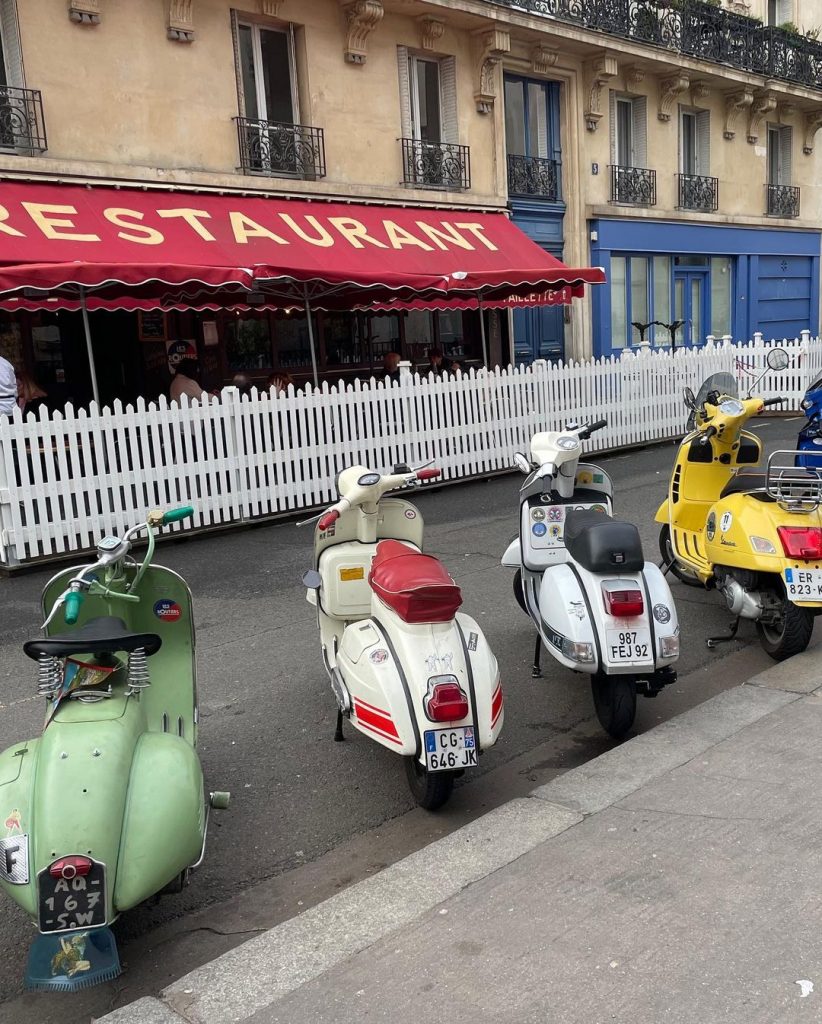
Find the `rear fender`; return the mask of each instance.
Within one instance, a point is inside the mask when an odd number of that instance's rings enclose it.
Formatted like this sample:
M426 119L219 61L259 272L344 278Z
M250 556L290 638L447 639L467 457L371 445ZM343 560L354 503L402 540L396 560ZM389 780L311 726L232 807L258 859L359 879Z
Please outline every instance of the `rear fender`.
M662 658L660 644L661 638L679 634L678 615L671 591L664 575L654 563L646 562L643 571L643 575L647 589L647 596L650 606L648 610L650 614L649 620L653 628L656 663L657 668L674 664L679 657Z
M36 866L34 858L32 810L32 791L39 740L33 739L15 744L0 754L0 888L30 916L36 917Z
M512 568L520 568L522 563L520 539L517 535L510 543L502 556L501 565Z
M552 566L545 570L540 587L539 597L540 633L548 651L562 664L577 671L595 673L599 667L598 646L591 615L596 613L581 586L579 578L569 562ZM572 643L589 644L593 652L593 661L582 662L569 657L563 651L563 644L566 640Z

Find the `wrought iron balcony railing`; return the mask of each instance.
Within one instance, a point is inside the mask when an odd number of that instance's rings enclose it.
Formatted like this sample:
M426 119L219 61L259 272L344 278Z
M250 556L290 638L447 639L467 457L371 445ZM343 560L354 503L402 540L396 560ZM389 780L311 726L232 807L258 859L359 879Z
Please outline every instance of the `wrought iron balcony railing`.
M799 216L800 210L800 187L785 185L766 184L767 198L767 215L785 218L795 218Z
M234 118L237 125L241 167L244 173L274 176L292 176L307 179L324 178L326 171L323 128L246 118Z
M652 206L656 204L656 174L655 170L643 168L610 165L611 179L611 189L610 202Z
M680 173L678 177L678 208L686 209L716 212L718 208L718 179L714 177Z
M471 188L469 147L461 145L441 142L433 142L401 138L403 159L403 185L427 188L440 188L456 190L465 190Z
M47 142L41 95L40 91L13 87L0 84L0 150L13 150L26 154L46 152Z
M606 33L773 78L778 78L822 91L822 43L780 28L762 25L759 21L700 0L556 0L491 0L496 4Z
M548 200L556 200L560 199L558 161L535 157L513 154L508 154L507 160L508 176L508 190L510 195L536 197Z

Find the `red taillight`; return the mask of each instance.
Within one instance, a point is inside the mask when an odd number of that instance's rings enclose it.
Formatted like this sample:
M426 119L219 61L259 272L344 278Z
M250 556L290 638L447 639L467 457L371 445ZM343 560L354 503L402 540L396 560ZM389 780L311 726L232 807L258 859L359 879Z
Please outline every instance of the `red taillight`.
M92 867L92 861L86 857L78 856L68 856L55 861L49 868L49 872L52 877L59 879L61 878L69 880L77 876L84 876L88 874Z
M424 706L427 717L433 721L442 722L457 721L466 717L469 711L468 699L454 676L449 681L436 683L432 686L433 680L429 680L429 692L424 701Z
M810 560L822 558L822 528L816 527L795 527L779 526L778 533L785 554L793 558Z
M603 594L606 612L612 616L621 618L638 616L643 614L644 606L641 590L613 590L603 587Z

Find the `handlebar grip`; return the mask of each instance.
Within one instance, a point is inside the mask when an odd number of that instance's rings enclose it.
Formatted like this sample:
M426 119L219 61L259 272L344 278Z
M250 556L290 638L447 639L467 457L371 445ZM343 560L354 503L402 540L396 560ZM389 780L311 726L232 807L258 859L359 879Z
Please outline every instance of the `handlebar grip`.
M707 444L711 438L717 434L718 432L717 428L713 426L708 426L699 442L702 444Z
M170 510L164 513L162 521L163 525L183 520L193 515L195 510L192 506L185 506Z
M438 478L442 476L442 470L438 468L432 467L430 468L425 468L417 471L416 475L418 480L422 481L434 479Z
M763 401L763 406L772 406L777 405L783 403L786 399L782 397L774 397Z
M318 521L318 527L322 532L335 523L340 517L340 512L335 509L324 514Z
M84 599L85 595L82 591L71 591L66 596L64 605L65 609L64 617L66 625L74 625L77 621L81 605Z
M587 429L591 433L607 426L607 419L601 419L589 425Z

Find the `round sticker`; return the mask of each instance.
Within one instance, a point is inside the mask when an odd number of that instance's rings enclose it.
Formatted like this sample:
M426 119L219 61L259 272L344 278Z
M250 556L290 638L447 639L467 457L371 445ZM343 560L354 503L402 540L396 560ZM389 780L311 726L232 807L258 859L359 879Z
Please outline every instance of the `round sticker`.
M388 660L389 656L389 652L385 649L376 649L369 654L370 661L375 664L381 664Z
M561 521L563 517L563 509L560 507L553 507L548 510L548 517L550 521L557 522Z
M405 517L410 520L416 518L417 512L413 509L405 509Z
M591 511L601 512L603 513L607 513L607 510L605 506L601 504L595 504L591 506Z
M671 615L670 609L664 604L660 603L653 606L653 616L659 623L664 624L668 623L670 621Z
M720 521L720 529L722 533L726 533L731 526L733 521L733 517L730 512L726 512L722 514Z
M552 525L550 528L550 535L552 539L556 540L560 538L561 534L561 529L559 525Z
M533 520L538 521L544 520L545 516L545 511L540 508L534 508L532 511L532 516Z
M547 526L543 523L535 523L532 527L532 532L535 536L540 537L544 536L547 531Z
M711 510L706 523L706 535L709 542L713 541L716 530L716 514Z
M176 621L182 616L182 608L178 603L170 599L161 599L156 602L153 608L154 615L161 620L171 622Z

